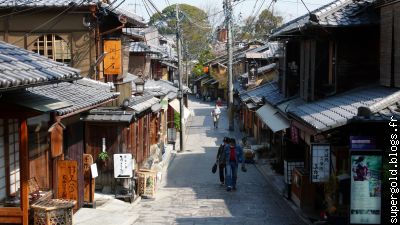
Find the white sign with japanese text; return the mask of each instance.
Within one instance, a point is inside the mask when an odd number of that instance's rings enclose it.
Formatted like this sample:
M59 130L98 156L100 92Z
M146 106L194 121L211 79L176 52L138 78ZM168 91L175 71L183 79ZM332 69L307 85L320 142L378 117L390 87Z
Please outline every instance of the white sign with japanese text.
M328 144L312 144L311 149L311 178L313 183L322 182L326 182L329 180L330 172L330 145Z
M133 175L133 171L132 164L133 166L132 158L132 154L114 154L114 177L117 178L131 178Z

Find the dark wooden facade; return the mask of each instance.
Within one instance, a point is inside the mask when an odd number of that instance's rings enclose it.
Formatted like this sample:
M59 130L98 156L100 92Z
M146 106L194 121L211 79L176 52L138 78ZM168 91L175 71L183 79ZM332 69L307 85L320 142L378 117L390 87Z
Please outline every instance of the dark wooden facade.
M159 143L158 133L160 130L160 118L158 113L147 112L140 115L140 116L130 123L108 123L86 122L85 127L86 134L85 153L92 155L95 162L97 162L101 171L100 176L96 181L97 184L102 185L113 185L113 154L122 153L131 153L135 160L137 168L142 168L144 162L148 159L151 154L150 150L151 146ZM106 148L109 158L106 163L101 162L98 158L99 153L102 151L102 141L105 137Z
M281 91L288 97L298 95L306 101L312 101L342 92L371 83L375 82L379 80L379 34L377 25L368 27L355 27L344 29L329 30L329 34L323 31L310 31L310 35L305 35L300 38L293 38L286 40L284 57L280 59L280 69L281 73L280 84ZM362 38L366 36L370 38Z

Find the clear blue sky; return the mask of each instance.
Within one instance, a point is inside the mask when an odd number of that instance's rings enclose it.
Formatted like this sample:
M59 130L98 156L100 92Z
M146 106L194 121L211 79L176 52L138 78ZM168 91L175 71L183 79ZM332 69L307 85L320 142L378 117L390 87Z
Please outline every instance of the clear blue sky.
M278 0L273 6L273 11L284 17L285 22L291 20L308 12L304 5L302 4L301 0ZM183 3L193 5L202 9L206 9L210 7L214 7L216 11L222 10L223 0L152 0L152 1L160 11L165 8L168 4ZM271 0L242 0L234 2L233 1L233 5L237 4L234 8L234 12L237 18L241 12L242 18L248 17L252 12L254 7L256 12L264 1L264 3L260 11L269 7ZM144 6L143 1L144 1L148 4L148 0L125 0L123 6L127 9L134 11L136 10L136 14L148 20L149 18L148 14ZM303 0L310 11L335 0ZM217 15L219 16L223 14L222 13ZM156 10L150 9L154 12Z

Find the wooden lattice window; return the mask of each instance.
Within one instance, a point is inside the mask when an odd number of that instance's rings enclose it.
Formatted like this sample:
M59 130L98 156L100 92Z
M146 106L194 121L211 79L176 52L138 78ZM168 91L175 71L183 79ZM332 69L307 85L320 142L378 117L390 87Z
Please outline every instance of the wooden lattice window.
M20 173L19 150L19 121L16 119L0 119L0 207L16 207L20 205L19 196L18 197L20 186Z
M5 166L6 168L5 161L5 155L4 136L4 124L3 119L0 119L0 201L6 198L7 195L6 190L6 173Z
M47 57L53 60L64 63L68 65L70 65L71 59L71 52L69 43L59 36L54 34L46 34L48 35L43 35L36 40L34 44L33 51L39 54Z
M17 119L10 119L9 121L8 128L9 140L8 138L9 148L9 175L10 179L9 184L10 182L9 191L12 196L13 195L19 190L20 186L20 173L19 152L19 123Z

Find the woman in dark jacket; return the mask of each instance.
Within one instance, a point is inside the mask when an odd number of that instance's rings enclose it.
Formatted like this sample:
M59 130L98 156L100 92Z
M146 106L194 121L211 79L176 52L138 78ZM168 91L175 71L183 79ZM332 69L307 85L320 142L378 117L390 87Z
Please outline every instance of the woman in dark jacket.
M224 185L225 181L225 163L226 165L225 153L224 148L225 150L225 146L229 144L230 140L228 137L224 137L223 142L220 146L218 150L217 156L216 159L218 164L219 170L219 176L221 184L222 185Z

